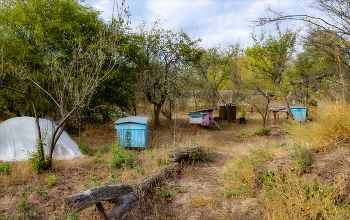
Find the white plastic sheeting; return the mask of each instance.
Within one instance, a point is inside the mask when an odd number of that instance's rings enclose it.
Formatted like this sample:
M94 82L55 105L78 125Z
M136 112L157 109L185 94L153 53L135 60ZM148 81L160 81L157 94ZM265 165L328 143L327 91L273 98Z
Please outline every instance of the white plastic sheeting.
M30 152L33 152L37 150L36 148L38 136L38 134L35 122L35 118L31 117L16 117L7 120L0 124L0 160L5 161L14 161L27 160ZM83 156L79 150L78 146L69 136L66 132L63 132L58 141L53 153L53 158L60 159L70 159L76 157L81 157ZM48 152L48 147L52 138L52 132L55 125L51 121L44 119L40 119L39 122L44 143L44 150L46 155Z

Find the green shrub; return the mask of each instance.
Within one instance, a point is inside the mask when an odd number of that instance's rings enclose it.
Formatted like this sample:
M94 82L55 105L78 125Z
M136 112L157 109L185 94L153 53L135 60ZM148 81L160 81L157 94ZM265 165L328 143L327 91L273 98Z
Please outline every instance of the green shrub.
M10 163L6 162L1 162L0 160L0 173L4 174L5 175L9 175L11 172L11 168Z
M141 165L136 165L135 167L134 165L134 170L136 173L143 174L145 173L145 169L140 166Z
M28 158L29 165L33 171L34 171L39 174L48 169L47 159L44 155L44 157L40 156L42 155L38 152L40 151L37 151L29 153L29 160Z
M113 119L117 120L117 119L126 117L126 113L121 111L116 111L118 112L111 113L110 115Z
M123 163L125 162L125 152L123 148L118 144L116 144L111 148L112 152L112 156L110 160L109 165L112 168L121 168Z
M162 187L156 187L155 190L156 190L156 194L157 196L162 198L166 198L170 197L170 192Z
M80 143L79 148L82 154L89 156L92 156L93 154L92 150L90 145L86 144L81 144Z
M135 154L132 152L128 152L122 147L118 144L116 144L111 147L112 152L112 156L109 162L109 166L112 168L120 168L124 165L125 167L134 168L137 164L135 157Z
M76 214L68 214L66 220L78 220L79 218L79 217L78 213L74 213Z
M44 180L45 182L48 186L49 187L53 187L57 182L57 177L54 175L49 175L51 176L47 176Z
M183 191L181 187L177 186L174 186L173 188L176 193L178 194L182 192Z

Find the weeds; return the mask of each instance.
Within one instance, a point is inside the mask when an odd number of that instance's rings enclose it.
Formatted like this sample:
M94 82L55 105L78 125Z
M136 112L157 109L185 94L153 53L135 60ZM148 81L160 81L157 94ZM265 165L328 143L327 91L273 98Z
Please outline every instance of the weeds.
M81 144L80 143L79 148L81 152L81 153L87 156L92 156L93 154L92 150L90 145L86 144Z
M245 129L243 131L239 132L235 135L235 137L239 137L239 138L243 137L247 137L252 135L253 134L249 131Z
M337 146L341 143L345 141L350 139L350 119L349 108L348 104L342 103L333 104L327 103L320 103L319 106L320 106L315 114L314 120L306 123L305 125L301 125L297 123L294 123L286 127L293 141L300 144L304 145L308 144L318 151L323 152L327 152Z
M76 214L68 214L66 220L78 220L79 218L79 217L78 213L74 213Z
M31 188L25 188L23 192L24 193L22 193L16 196L19 198L16 199L17 209L20 212L24 212L26 210L28 197L31 192Z
M90 173L90 179L89 183L88 183L84 185L88 188L98 187L103 185L104 183L100 180L102 179L99 174L95 173Z
M303 147L295 143L293 143L288 145L289 151L290 149L291 154L294 158L294 162L292 165L291 170L300 172L304 170L309 166L312 164L315 159L315 155L314 150L310 149L306 147Z
M155 188L156 194L157 196L161 198L166 198L170 197L170 191L167 190L162 187L157 187Z
M205 198L201 196L197 196L193 198L191 202L191 207L196 208L212 208L218 205L218 202L216 200L212 199Z
M257 135L264 136L268 135L269 131L268 130L265 126L260 126L257 132L256 133Z
M266 219L349 219L350 215L349 211L345 206L343 207L336 206L333 201L334 193L333 187L329 186L325 186L316 178L299 178L290 174L288 177L278 182L273 188L266 192L264 203L264 212Z
M42 157L38 149L37 151L29 153L29 160L28 158L29 165L33 171L34 171L38 174L42 173L45 170L47 170L48 166L47 162L46 157Z
M10 175L11 171L11 168L10 163L6 162L1 162L0 160L0 173L4 174L5 175Z
M183 191L181 187L177 186L175 186L173 187L174 191L178 194L183 192L181 191Z
M266 150L260 149L255 150L251 150L249 155L244 155L239 159L232 162L229 167L227 172L224 175L227 181L227 183L222 192L223 195L228 197L253 196L258 185L257 178L254 171L265 162L270 160L274 157Z
M138 165L136 160L134 152L128 152L122 147L118 144L116 144L111 147L112 152L112 156L109 162L109 167L112 168L120 168L123 166L130 168L134 168Z
M36 194L40 196L45 198L48 197L48 192L44 191L40 188L36 188L35 190Z
M48 187L50 187L50 188L54 186L57 182L57 177L54 175L49 175L51 176L47 176L44 180Z

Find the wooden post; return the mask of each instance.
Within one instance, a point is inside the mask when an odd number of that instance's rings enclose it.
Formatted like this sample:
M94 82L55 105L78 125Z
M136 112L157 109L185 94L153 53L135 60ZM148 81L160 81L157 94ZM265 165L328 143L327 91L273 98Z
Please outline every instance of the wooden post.
M99 212L102 219L107 220L108 218L108 217L105 212L105 211L101 202L100 202L96 204L96 206Z

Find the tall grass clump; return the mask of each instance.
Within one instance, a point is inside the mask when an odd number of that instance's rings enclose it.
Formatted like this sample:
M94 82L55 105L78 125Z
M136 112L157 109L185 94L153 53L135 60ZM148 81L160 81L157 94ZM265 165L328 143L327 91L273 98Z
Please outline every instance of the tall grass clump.
M257 149L255 150L251 150L249 155L245 155L234 161L229 165L226 173L224 173L225 177L227 183L226 183L223 191L222 192L225 196L230 197L250 197L254 196L255 191L257 188L259 183L255 173L256 169L264 163L268 161L274 159L271 153L264 149Z
M282 178L274 178L278 182L272 187L266 190L263 205L265 219L287 219L285 220L294 219L350 219L350 210L348 206L337 206L334 201L335 192L333 186L325 186L318 178L301 177L295 175L289 174Z
M293 157L293 162L291 165L291 170L296 171L302 172L314 162L315 158L315 150L314 150L311 148L299 145L299 144L292 142L287 144L287 147L290 153Z
M287 126L286 127L290 135L289 136L294 142L299 143L304 145L308 145L318 151L322 152L326 152L336 147L341 143L350 139L350 106L344 102L340 102L336 103L319 103L316 111L313 120L308 122L304 124L297 123L293 123Z

